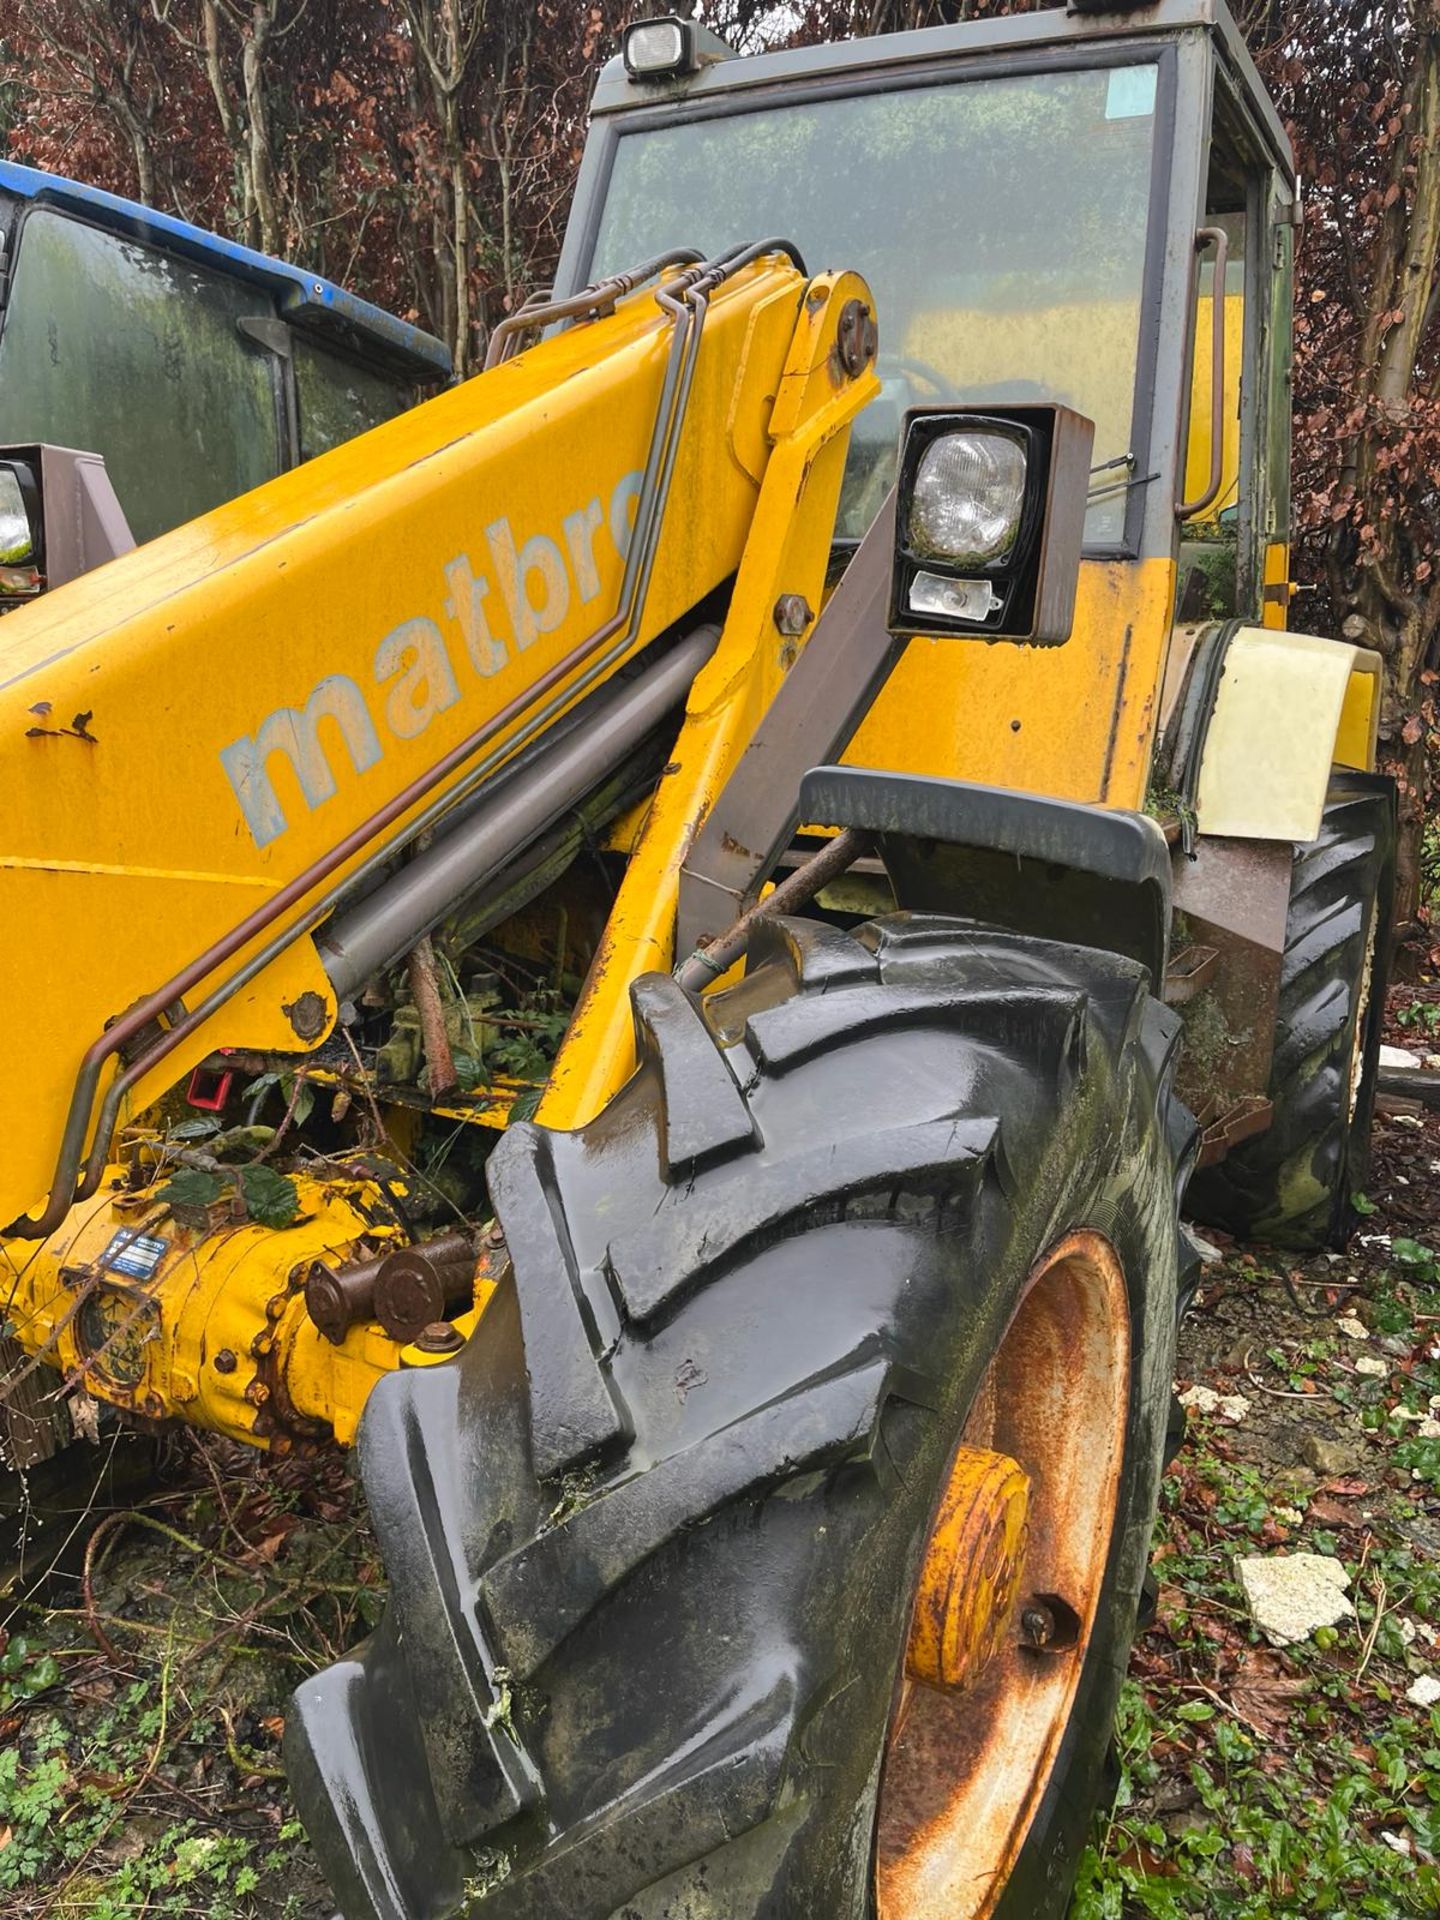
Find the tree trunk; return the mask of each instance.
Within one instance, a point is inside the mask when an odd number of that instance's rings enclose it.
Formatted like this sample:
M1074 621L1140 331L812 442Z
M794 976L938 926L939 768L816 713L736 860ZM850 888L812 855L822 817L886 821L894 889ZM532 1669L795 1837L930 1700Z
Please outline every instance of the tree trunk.
M1427 398L1421 371L1426 332L1435 312L1440 264L1440 21L1431 0L1424 0L1394 121L1380 223L1362 317L1356 402L1358 422L1341 465L1342 513L1330 537L1327 567L1333 601L1347 638L1375 647L1386 661L1380 730L1382 763L1396 776L1400 799L1396 918L1402 926L1417 919L1421 896L1421 846L1428 794L1425 748L1417 711L1423 700L1421 675L1433 661L1440 622L1440 582L1416 578L1416 556L1393 498L1396 461L1418 406Z
M262 0L256 0L242 45L242 82L245 105L247 167L260 251L273 255L282 252L282 232L277 203L268 96L265 84L264 67L266 48L275 24L275 0L267 7Z

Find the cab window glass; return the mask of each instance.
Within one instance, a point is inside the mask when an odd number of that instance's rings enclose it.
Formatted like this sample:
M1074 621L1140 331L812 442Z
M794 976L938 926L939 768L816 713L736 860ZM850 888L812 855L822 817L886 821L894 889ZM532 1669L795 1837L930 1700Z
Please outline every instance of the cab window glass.
M301 460L309 459L395 416L410 403L410 391L390 379L319 349L297 333L292 335L293 357L299 411Z
M243 284L125 239L38 207L25 218L0 343L0 442L48 441L101 453L137 541L144 541L269 479L280 469L275 380L268 356L244 344L237 319L271 312L263 298Z
M1223 211L1214 203L1226 197L1223 182L1212 177L1211 201L1204 223L1225 232L1228 256L1223 285L1223 346L1220 395L1220 484L1213 499L1183 524L1180 558L1178 616L1184 622L1233 617L1239 613L1239 563L1241 463L1241 379L1246 333L1246 261L1247 223L1244 209ZM1213 473L1214 303L1217 297L1215 256L1212 249L1197 265L1191 386L1183 497L1192 501L1207 493Z

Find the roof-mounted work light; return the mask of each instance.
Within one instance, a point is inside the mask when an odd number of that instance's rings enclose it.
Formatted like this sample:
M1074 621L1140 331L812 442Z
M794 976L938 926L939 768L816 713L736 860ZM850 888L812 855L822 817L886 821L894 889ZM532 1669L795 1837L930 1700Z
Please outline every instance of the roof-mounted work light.
M635 22L625 29L622 41L622 54L627 73L633 80L656 81L672 79L695 71L698 66L695 26L692 21L671 15Z

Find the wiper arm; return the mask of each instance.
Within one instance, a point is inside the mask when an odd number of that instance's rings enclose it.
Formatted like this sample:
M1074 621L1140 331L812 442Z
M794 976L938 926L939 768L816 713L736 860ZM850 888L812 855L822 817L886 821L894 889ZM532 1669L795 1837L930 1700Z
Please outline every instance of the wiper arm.
M1087 491L1087 501L1095 501L1151 484L1161 477L1157 470L1146 475L1119 480L1098 486L1091 486ZM1090 476L1101 475L1123 469L1128 473L1133 469L1136 460L1132 451L1100 464L1090 469Z

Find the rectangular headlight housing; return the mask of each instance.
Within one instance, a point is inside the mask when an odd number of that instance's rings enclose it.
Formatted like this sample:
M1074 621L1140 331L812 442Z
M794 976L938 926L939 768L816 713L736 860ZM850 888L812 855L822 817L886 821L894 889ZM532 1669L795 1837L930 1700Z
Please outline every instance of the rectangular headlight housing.
M957 635L1055 645L1070 637L1089 483L1094 423L1064 406L1036 404L968 409L942 405L909 410L902 427L890 625L896 635Z
M695 30L692 22L675 16L664 16L633 23L625 29L622 41L622 56L627 73L633 80L648 81L665 80L695 71L697 64Z

